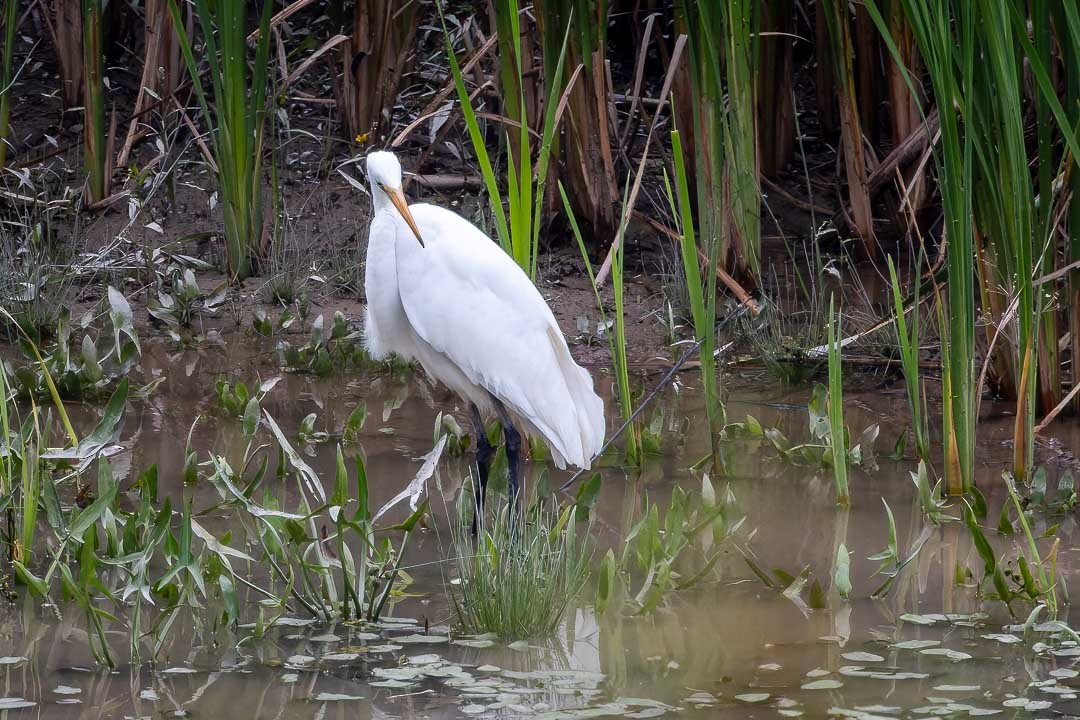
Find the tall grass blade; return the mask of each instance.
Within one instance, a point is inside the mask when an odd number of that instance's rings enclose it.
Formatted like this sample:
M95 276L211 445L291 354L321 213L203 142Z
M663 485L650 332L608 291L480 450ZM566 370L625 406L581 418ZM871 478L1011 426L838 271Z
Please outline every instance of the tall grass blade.
M904 375L917 452L921 460L927 464L931 463L929 430L923 401L919 362L920 342L920 285L916 272L915 294L911 304L911 319L909 324L904 306L899 279L891 255L887 258L893 301L893 309L902 369Z
M834 306L834 298L830 296L828 323L828 373L829 385L827 405L830 428L833 474L838 505L846 506L850 505L847 462L848 448L847 434L843 419L842 370L841 349L837 329L837 316Z
M699 263L693 212L680 132L674 129L671 134L676 188L673 194L669 183L667 188L669 199L678 222L681 237L680 248L684 278L689 295L695 335L702 342L700 352L702 380L710 431L713 467L718 472L723 464L718 446L720 434L726 422L726 413L718 384L715 358L716 332L716 275L714 271L719 243L714 240L707 243L710 265L704 270L707 280L702 281L702 270Z

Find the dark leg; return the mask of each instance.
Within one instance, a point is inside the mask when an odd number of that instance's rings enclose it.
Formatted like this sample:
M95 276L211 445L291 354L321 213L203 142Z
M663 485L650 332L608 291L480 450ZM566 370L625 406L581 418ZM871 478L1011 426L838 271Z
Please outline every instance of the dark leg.
M509 505L512 519L516 513L520 486L523 473L520 461L522 437L520 433L514 426L505 408L501 402L496 401L496 407L503 430L507 456L509 473L508 485Z
M482 522L483 510L490 463L495 451L488 439L485 426L479 410L475 404L470 404L476 446L475 453L478 476L478 486L474 488L475 512L471 531L474 538L478 535L479 526Z

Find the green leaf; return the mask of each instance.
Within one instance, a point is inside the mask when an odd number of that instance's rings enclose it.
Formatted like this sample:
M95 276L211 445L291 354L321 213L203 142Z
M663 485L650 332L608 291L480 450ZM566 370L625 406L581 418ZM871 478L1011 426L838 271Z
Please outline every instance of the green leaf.
M828 412L828 395L825 386L820 383L815 383L808 406L811 436L818 439L828 437L830 432Z
M595 505L598 500L601 487L601 477L599 473L594 473L590 478L579 486L575 501L575 517L577 522L586 521L589 517L591 508Z
M37 597L45 597L48 593L48 587L44 580L36 576L30 571L19 561L13 559L12 563L19 581L26 585Z
M368 485L364 461L360 453L356 453L354 457L354 463L356 470L356 495L357 509L354 517L354 521L367 521L370 517L370 512L368 494Z
M835 564L834 579L835 586L838 592L843 599L848 599L852 590L852 586L850 578L850 560L848 551L845 544L842 543L838 546Z
M345 424L342 435L345 442L350 442L356 439L365 422L367 413L366 403L360 402L349 416Z
M412 514L401 523L391 527L394 529L410 532L415 528L415 526L427 511L429 506L430 499L425 497L423 501Z
M348 501L348 474L340 444L336 447L336 460L334 489L327 503L331 506L344 507Z
M227 625L234 625L238 620L240 614L239 601L234 584L231 577L227 574L223 573L217 577L219 587L221 591L223 600L225 621Z
M596 613L599 617L604 615L608 607L614 591L617 569L613 550L609 548L601 564L598 575L598 581L596 595Z
M970 531L976 550L984 562L986 575L992 575L997 567L997 559L992 547L987 540L980 527L970 504L964 498L963 505L965 523Z
M110 319L113 326L115 347L118 352L122 345L120 338L121 334L126 335L140 352L138 335L134 328L132 310L128 301L120 292L110 285L107 290L110 307Z
M105 512L113 507L117 496L118 486L112 479L111 467L105 458L100 458L99 463L99 481L97 490L98 496L91 504L77 513L74 517L68 529L69 537L81 538L91 526L95 524Z
M810 590L807 601L809 607L816 610L826 608L828 603L825 593L819 581L815 578L810 585Z
M247 402L243 412L242 427L244 435L249 437L254 435L258 427L261 411L260 401L255 397L251 397Z

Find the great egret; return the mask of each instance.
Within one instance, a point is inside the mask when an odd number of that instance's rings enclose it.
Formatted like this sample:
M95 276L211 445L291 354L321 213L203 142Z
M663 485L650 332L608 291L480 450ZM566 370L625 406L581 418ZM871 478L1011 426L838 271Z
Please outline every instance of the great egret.
M569 463L587 469L600 450L605 436L604 406L587 371L575 363L552 312L529 278L496 243L458 214L430 204L408 205L401 188L401 167L393 153L378 151L367 155L367 169L374 206L366 258L365 348L378 360L392 353L418 361L428 374L468 401L475 432L479 490L476 494L476 518L481 518L490 462L494 452L485 432L484 419L495 416L502 425L508 458L510 506L515 507L522 470L520 463L521 434L515 427L515 419L528 437L541 437L548 443L554 463L561 469Z

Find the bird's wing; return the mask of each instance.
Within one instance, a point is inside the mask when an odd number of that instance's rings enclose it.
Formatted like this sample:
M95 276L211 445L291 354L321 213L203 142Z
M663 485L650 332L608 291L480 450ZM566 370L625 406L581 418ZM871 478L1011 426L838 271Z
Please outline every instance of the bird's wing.
M431 205L412 205L411 210L425 240L424 248L415 242L397 242L398 285L404 310L416 334L445 356L475 384L481 386L538 429L564 459L586 468L604 441L603 402L594 392L591 376L574 362L552 313L535 286L507 254L461 216Z

